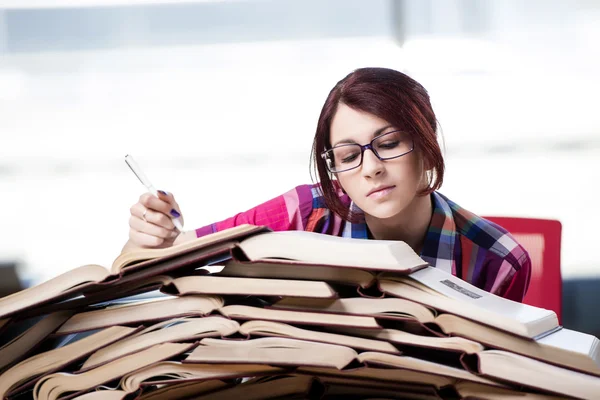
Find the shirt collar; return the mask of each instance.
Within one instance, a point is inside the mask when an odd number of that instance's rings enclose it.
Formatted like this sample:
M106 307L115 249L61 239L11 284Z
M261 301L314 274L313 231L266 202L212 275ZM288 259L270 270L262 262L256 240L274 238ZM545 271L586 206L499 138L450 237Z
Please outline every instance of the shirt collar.
M446 270L451 270L454 255L454 251L456 240L456 227L451 208L446 198L437 192L433 192L431 196L433 203L433 213L420 256L432 266L441 267ZM368 239L368 232L366 223L363 216L362 221L355 223L346 222L342 236L345 237L364 239ZM349 209L354 213L365 216L363 211L352 201Z
M453 268L455 247L457 238L456 226L451 207L446 198L437 192L431 194L433 202L433 213L420 256L425 261L431 265L451 273Z

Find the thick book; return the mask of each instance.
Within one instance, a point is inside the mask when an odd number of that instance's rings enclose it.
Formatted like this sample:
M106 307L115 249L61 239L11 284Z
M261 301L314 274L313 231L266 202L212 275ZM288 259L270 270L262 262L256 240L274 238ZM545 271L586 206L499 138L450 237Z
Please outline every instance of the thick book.
M123 376L120 381L119 386L125 393L134 393L140 389L144 389L150 386L172 386L179 383L203 380L228 380L252 376L273 375L287 372L288 370L278 367L271 366L264 364L207 364L183 363L176 361L161 361L129 373ZM173 398L177 398L173 393Z
M512 389L488 386L470 382L465 381L455 384L454 387L455 391L465 400L565 400L564 396L558 396L536 393L526 392Z
M216 274L222 276L257 278L291 279L324 281L332 283L351 285L366 288L374 282L376 274L373 272L355 268L341 268L336 266L292 264L284 266L278 263L246 262L241 262L234 260L230 260L224 264L223 269Z
M178 317L201 316L207 315L223 306L224 302L220 296L198 295L189 295L187 296L160 298L115 305L78 313L69 318L55 333L61 335L98 329L114 325L137 325L143 322L156 321Z
M208 338L202 339L199 344L186 358L183 362L210 363L218 363L265 364L277 366L297 366L301 365L323 367L331 367L342 369L356 359L357 353L352 349L345 346L313 342L279 337L266 337L248 340L224 340Z
M407 274L428 266L426 262L419 257L409 245L401 241L369 240L339 237L304 231L284 231L282 232L269 232L265 234L254 235L239 242L232 252L234 257L238 262L279 263L290 264L352 268L370 271L388 271Z
M294 399L305 399L322 398L323 389L316 378L305 376L276 376L266 380L251 380L232 387L221 389L201 396L193 397L197 400L227 400L241 398L247 400Z
M516 335L532 339L541 337L560 328L556 314L552 311L520 303L506 299L480 289L448 273L433 267L428 267L413 273L409 277L397 275L383 274L379 277L378 282L380 290L388 295L408 299L443 312L452 314L503 330Z
M162 343L139 352L128 355L84 372L76 373L55 373L46 375L39 380L34 389L34 397L39 400L52 400L57 399L64 394L69 393L74 394L86 392L96 387L119 378L128 373L158 362L171 358L187 351L195 345L188 343Z
M393 344L389 342L333 333L321 332L300 328L287 324L269 321L255 320L257 321L248 321L242 324L239 329L239 333L249 337L254 336L265 336L284 337L303 340L333 344L337 344L349 347L358 350L376 351L397 354L401 353ZM371 331L367 328L366 331Z
M309 312L289 310L281 310L264 308L233 304L222 307L217 311L227 317L237 320L245 321L248 320L263 320L303 325L330 326L341 326L367 328L381 328L381 325L377 322L375 318L367 316L359 316L343 314L330 314L315 312Z
M368 351L359 354L350 347L281 337L266 337L242 341L236 340L223 340L208 338L200 340L200 345L193 350L183 362L216 363L235 363L266 364L280 366L304 366L342 369L363 364L371 364L405 369L420 372L493 385L499 385L488 379L480 377L465 370L411 357Z
M238 241L257 233L266 232L268 228L249 225L243 225L167 248L161 249L143 249L125 252L117 257L110 268L93 264L81 266L40 284L7 296L0 299L0 319L16 313L51 302L55 302L79 295L85 292L91 293L118 285L119 281L129 277L130 281L143 279L155 275L163 275L175 270L188 267L192 267L199 262L219 255L228 254Z
M420 324L432 323L436 321L436 312L431 309L413 301L397 298L375 298L355 297L335 299L322 299L289 297L285 297L269 306L268 308L286 310L297 310L327 313L361 315L369 316L383 319L400 320L417 320Z
M160 298L121 304L112 305L78 313L72 316L57 329L55 335L64 335L98 329L117 324L129 326L181 317L203 317L212 313L221 315L234 320L262 320L307 325L324 325L369 328L382 328L373 317L284 310L268 309L240 304L224 305L223 297L211 295L187 295L185 296Z
M502 384L478 375L467 370L454 367L409 356L402 356L376 352L364 352L357 355L357 359L363 364L384 367L399 368L442 376L462 380L470 381L495 386L504 386Z
M542 361L586 373L595 375L600 377L600 341L592 335L563 328L534 341L510 334L504 331L484 326L473 321L465 319L449 314L442 314L436 318L436 323L444 333L471 339L491 348L508 351Z
M467 354L473 354L484 350L484 346L474 341L459 337L450 337L428 336L414 334L396 329L365 329L344 327L332 328L336 331L354 337L363 337L375 339L403 346L419 347L424 349L449 351Z
M37 354L22 361L9 369L0 375L0 398L3 398L10 393L17 393L21 391L24 385L26 385L38 376L58 370L99 349L134 333L137 328L133 328L118 326L113 326L74 342L61 347Z
M86 289L90 291L92 286L99 290L102 285L117 285L120 279L130 279L134 276L138 280L195 264L200 260L229 252L240 261L277 264L339 267L381 272L378 280L381 291L393 296L408 298L445 312L452 313L501 329L509 330L513 334L534 338L559 328L556 316L552 311L544 310L503 299L483 291L451 275L430 267L405 243L397 241L379 241L342 238L308 232L268 232L265 227L242 226L220 232L166 249L150 249L124 253L116 259L110 271L100 266L84 266L37 286L0 299L0 317L5 317L18 311Z
M488 350L472 355L462 357L465 368L482 376L516 385L543 391L554 394L589 400L597 400L600 393L600 379L597 377L563 368L509 352L498 350Z
M439 400L437 393L430 388L414 385L382 383L374 384L370 382L360 382L338 378L306 376L289 374L254 378L236 386L226 387L198 397L193 397L197 400L228 400L234 398L243 398L247 400L286 399L337 399L346 398L350 399L363 398L399 398L400 393L403 400Z
M481 337L494 328L474 323L469 323L469 329L464 330L469 334L462 337L450 337L439 333L440 329L449 330L456 327L461 328L461 322L465 320L451 314L437 315L436 311L413 301L399 298L366 298L362 297L335 299L311 299L287 297L280 300L271 305L272 309L293 311L302 311L318 313L333 313L340 315L369 316L375 318L377 322L386 320L416 323L422 326L427 333L445 337L429 337L421 335L414 335L410 333L392 329L356 329L346 326L337 328L328 326L329 329L367 337L383 339L400 344L409 344L413 346L470 353L482 350L482 346L476 339L472 340L471 332L477 332L476 337ZM434 327L442 327L438 329L431 329Z
M337 377L341 378L367 382L400 383L416 383L432 387L438 390L451 386L459 382L460 380L446 376L436 375L425 372L420 372L406 369L402 369L383 367L379 367L372 365L355 368L349 368L341 370L335 368L331 368L300 366L294 370L295 373L316 376Z
M179 294L208 294L231 295L272 296L289 296L323 298L334 298L338 296L335 290L326 282L318 281L295 280L287 279L271 279L217 276L201 275L203 276L185 276L173 279L171 283L162 290Z
M66 396L62 399L75 400L125 400L129 394L121 390L117 390L111 389L105 388L107 389L98 390L91 392L85 393L74 397Z
M132 281L165 274L186 268L199 267L211 263L216 259L225 259L232 257L238 261L257 262L261 263L335 266L349 269L353 268L374 271L391 271L397 273L409 273L425 267L427 265L406 243L397 241L372 241L334 237L317 233L300 231L274 232L263 226L243 225L218 232L164 249L143 249L124 252L116 258L110 269L100 265L86 265L74 269L38 285L21 291L0 299L0 319L21 311L85 293L92 294L97 291L106 290L126 280Z
M198 340L205 337L223 337L238 333L240 325L236 321L221 317L215 316L208 316L200 318L177 318L159 322L132 335L97 351L90 356L83 364L80 370L86 370L132 353L137 352L161 343L170 342L180 342L194 340Z
M162 385L156 389L147 391L138 396L136 400L162 400L185 399L191 398L191 396L195 396L213 392L228 387L234 386L234 382L230 381L215 379L210 380L202 380L198 381L194 380L183 380ZM100 397L98 400L102 400Z
M439 392L432 386L415 383L409 383L365 381L326 376L315 377L323 387L322 399L353 399L357 398L366 399L370 398L389 399L396 399L401 396L405 400L440 400Z
M47 315L28 329L0 347L0 374L4 370L23 358L30 352L36 348L45 338L59 328L73 313L72 311L61 311Z
M536 340L517 336L502 330L454 315L446 313L438 314L435 310L409 300L396 298L359 298L327 299L284 298L274 303L271 307L280 310L292 310L342 314L360 316L371 316L381 320L385 319L409 321L414 320L431 332L451 336L448 343L449 349L462 349L468 353L483 345L488 347L512 352L567 368L600 376L600 341L592 335L563 328ZM402 340L399 334L416 345L427 346L426 341L437 342L434 338L424 339L407 336L406 332L392 334L392 330L378 329L365 330L342 327L336 331L359 334L366 337L372 337ZM456 340L465 337L468 341ZM441 345L444 340L439 340L437 345Z

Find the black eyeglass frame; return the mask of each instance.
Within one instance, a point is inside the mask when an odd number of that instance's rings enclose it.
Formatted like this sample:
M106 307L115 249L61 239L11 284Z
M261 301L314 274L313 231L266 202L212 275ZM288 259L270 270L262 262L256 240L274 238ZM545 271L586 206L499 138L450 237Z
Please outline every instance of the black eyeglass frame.
M409 150L399 155L391 157L381 157L373 146L374 142L381 139L387 135L399 132L405 132L401 130L394 130L380 135L372 139L370 143L363 145L356 143L351 143L339 145L330 149L326 150L321 153L321 157L325 160L325 165L329 172L334 173L339 173L344 172L355 169L361 166L363 162L365 150L370 149L373 153L379 160L384 161L399 158L408 154L414 151L414 141L412 137L410 137L411 146ZM361 148L360 162L355 166L346 169L340 170L332 170L329 165L327 161L328 158L332 159L334 149L344 147L346 146L357 146Z

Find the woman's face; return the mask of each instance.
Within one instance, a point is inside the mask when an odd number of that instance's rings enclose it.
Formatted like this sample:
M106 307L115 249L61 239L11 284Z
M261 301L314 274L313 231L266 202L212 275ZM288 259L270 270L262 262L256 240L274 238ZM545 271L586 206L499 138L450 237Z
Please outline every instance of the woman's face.
M370 149L364 151L362 164L357 168L336 174L338 180L344 190L360 209L370 216L380 219L387 219L399 215L402 211L407 210L415 199L417 193L426 183L424 171L421 160L416 150L401 157L383 161L379 160ZM353 109L344 104L340 103L331 125L330 134L331 146L335 147L341 143L356 143L362 145L368 144L376 137L399 129L390 125L388 122L370 114Z

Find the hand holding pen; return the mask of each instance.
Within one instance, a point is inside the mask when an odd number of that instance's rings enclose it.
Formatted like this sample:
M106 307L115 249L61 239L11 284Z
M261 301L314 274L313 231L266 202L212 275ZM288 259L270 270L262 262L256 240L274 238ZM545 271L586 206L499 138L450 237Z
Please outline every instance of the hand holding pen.
M138 165L130 155L126 155L125 161L143 185L147 188L148 192L141 195L138 202L130 208L130 215L129 224L130 228L129 237L129 241L134 245L138 247L170 247L175 239L183 229L183 219L179 210L179 206L175 200L173 195L164 191L155 189Z

